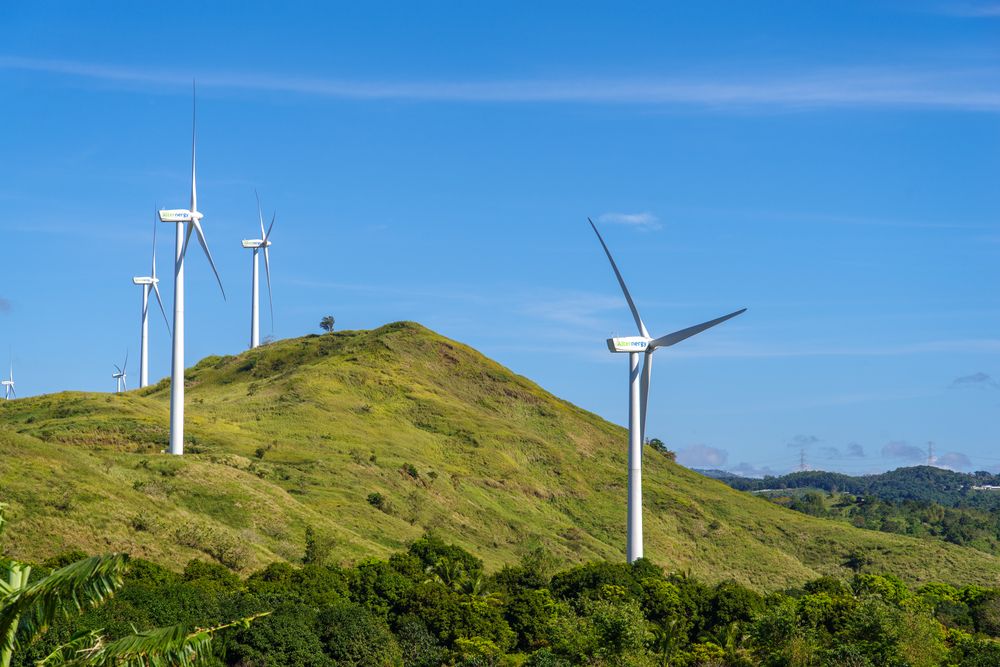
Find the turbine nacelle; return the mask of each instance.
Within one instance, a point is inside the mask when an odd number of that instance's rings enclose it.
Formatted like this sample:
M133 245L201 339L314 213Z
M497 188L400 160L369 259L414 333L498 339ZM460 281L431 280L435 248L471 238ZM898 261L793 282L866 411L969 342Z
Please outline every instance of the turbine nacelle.
M251 239L249 240L245 239L241 241L243 248L248 249L255 249L264 248L273 244L271 242L263 239Z
M607 339L607 344L610 352L615 353L632 353L645 352L649 347L652 339L640 336L633 336L631 337L614 337Z
M160 221L166 223L178 223L199 221L204 217L202 213L198 211L191 211L187 209L172 209L168 210L161 210L158 212Z
M153 285L158 283L160 279L153 277L133 277L132 281L134 285Z

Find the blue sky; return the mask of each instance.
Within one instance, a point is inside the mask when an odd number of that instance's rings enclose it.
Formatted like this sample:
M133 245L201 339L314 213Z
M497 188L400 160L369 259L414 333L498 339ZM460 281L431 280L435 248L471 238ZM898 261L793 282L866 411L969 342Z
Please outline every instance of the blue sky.
M229 296L224 302L201 255L188 262L188 365L209 354L237 353L248 339L250 256L238 243L255 233L254 187L268 212L277 209L272 260L276 337L313 333L321 316L332 312L340 328L365 328L409 318L473 346L559 395L621 424L626 419L627 359L606 352L606 336L633 334L631 318L585 217L598 221L654 336L746 306L749 313L656 356L648 429L693 465L755 472L793 469L803 448L810 466L863 473L921 461L930 441L943 464L962 469L1000 468L1000 5L996 2L628 3L222 3L5 3L0 6L0 122L0 231L3 235L0 346L12 348L19 393L113 389L112 366L131 350L130 377L137 380L139 289L129 279L147 271L153 208L187 206L191 78L199 83L199 201L206 233ZM151 376L168 373L169 341L162 320L152 319ZM162 226L159 264L169 308L172 229Z

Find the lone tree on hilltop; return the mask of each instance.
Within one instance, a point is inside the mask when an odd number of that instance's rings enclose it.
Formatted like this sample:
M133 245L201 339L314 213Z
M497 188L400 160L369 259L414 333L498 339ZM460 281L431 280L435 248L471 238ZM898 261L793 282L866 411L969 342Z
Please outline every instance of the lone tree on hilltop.
M335 323L335 318L331 315L327 315L322 318L320 322L320 328L329 333L333 331Z
M646 444L656 451L664 455L672 461L676 461L676 453L668 448L663 441L657 438L652 438L647 440Z

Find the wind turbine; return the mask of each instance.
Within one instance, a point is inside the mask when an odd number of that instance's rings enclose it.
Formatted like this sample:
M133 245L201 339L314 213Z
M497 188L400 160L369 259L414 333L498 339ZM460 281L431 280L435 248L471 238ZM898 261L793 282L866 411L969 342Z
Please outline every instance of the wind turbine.
M112 375L112 378L116 380L116 393L122 393L123 391L127 391L126 381L127 373L128 352L127 351L124 363L122 367L117 366L117 364L113 364L117 372Z
M668 334L655 339L651 337L642 320L617 266L608 248L593 222L588 219L607 256L637 325L639 335L630 337L614 337L606 340L611 353L629 353L629 460L628 483L627 556L629 563L643 557L641 469L642 445L644 441L648 396L651 376L652 354L659 348L671 346L745 312L744 308L716 319ZM644 357L641 374L639 370L639 356L642 352Z
M273 328L273 301L271 290L269 267L269 257L268 248L271 244L269 237L275 221L276 213L272 216L271 223L265 232L259 197L255 191L257 198L257 203L261 235L259 239L242 240L242 248L253 250L252 259L251 327L250 349L259 347L259 280L258 275L259 259L258 255L260 250L263 250L270 308L272 325Z
M190 209L159 210L159 218L164 223L176 223L174 299L174 317L172 331L172 356L170 412L170 454L182 456L184 440L184 262L192 232L196 233L199 242L210 264L225 300L225 293L200 223L204 215L197 210L196 170L196 107L193 99L191 189Z
M0 386L4 386L4 400L9 400L12 398L16 399L15 386L13 375L13 365L11 359L10 365L9 378L4 380L0 381Z
M153 233L153 245L151 275L146 277L132 277L132 283L143 287L142 296L141 328L140 365L140 388L148 386L148 310L150 290L154 293L160 309L169 331L170 327L158 288L158 279L156 275L156 245L157 225L154 217Z

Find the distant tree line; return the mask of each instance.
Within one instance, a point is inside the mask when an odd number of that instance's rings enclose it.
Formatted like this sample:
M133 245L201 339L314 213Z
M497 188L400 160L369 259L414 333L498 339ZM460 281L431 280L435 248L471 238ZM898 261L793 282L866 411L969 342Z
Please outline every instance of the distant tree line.
M819 471L802 471L783 476L758 479L730 477L720 479L734 488L756 492L788 508L814 516L843 520L857 527L917 537L932 538L1000 555L1000 492L973 488L979 486L1000 484L1000 477L986 472L967 474L926 466L899 469L881 474L854 477L838 473Z
M758 479L735 476L720 478L723 482L739 490L750 491L777 489L811 488L834 492L842 492L860 496L874 496L882 500L895 503L907 501L932 502L951 507L963 506L989 510L1000 509L1000 493L976 490L972 487L988 485L1000 485L1000 476L986 472L962 473L930 466L918 466L898 469L879 474L858 476L851 476L840 473L821 471L800 471L781 476L767 476Z
M193 561L179 574L145 561L134 561L119 592L104 604L72 618L54 619L48 630L16 656L13 665L32 665L78 633L99 627L110 639L157 626L213 627L226 620L272 612L212 643L206 664L251 666L432 665L553 667L574 665L773 666L980 666L1000 664L1000 590L974 586L956 587L933 583L910 589L894 576L866 572L859 554L859 572L849 581L824 576L795 589L763 594L731 580L710 585L683 573L668 573L645 559L632 564L596 562L556 571L553 558L541 549L530 550L518 563L487 574L479 557L430 533L387 559L368 559L347 567L325 563L324 547L313 532L302 567L276 562L242 580L221 565Z

